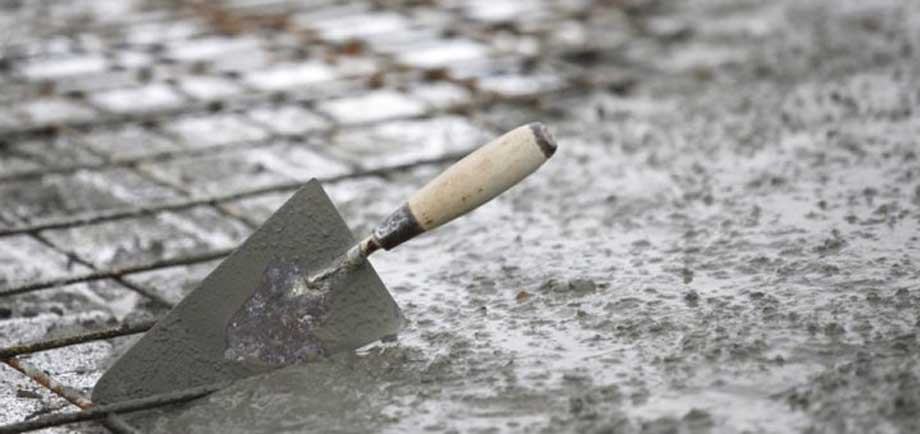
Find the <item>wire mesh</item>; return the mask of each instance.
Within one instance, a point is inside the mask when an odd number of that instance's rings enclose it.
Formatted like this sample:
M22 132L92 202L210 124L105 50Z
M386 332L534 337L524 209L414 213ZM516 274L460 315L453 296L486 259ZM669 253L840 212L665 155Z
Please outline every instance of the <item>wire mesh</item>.
M370 52L369 56L383 68L375 74L340 77L337 86L329 86L329 92L319 89L314 93L261 91L244 86L245 92L218 98L190 98L181 106L142 113L115 113L93 104L78 95L76 99L97 111L91 118L0 127L0 151L9 143L18 139L64 135L78 137L80 132L101 128L112 128L124 125L155 125L179 117L218 112L234 113L255 106L269 106L281 101L308 107L323 99L354 96L381 86L384 77L402 84L441 80L475 90L475 82L469 79L452 79L441 70L400 66L391 53ZM176 266L193 265L226 257L233 249L213 249L207 252L151 261L126 267L102 269L44 239L42 231L74 228L123 219L130 219L205 206L252 228L254 223L226 211L222 205L231 201L296 190L304 180L271 183L254 188L204 196L193 195L178 186L166 185L177 193L177 198L154 205L141 204L133 207L96 212L86 215L69 215L24 224L0 225L0 236L27 235L84 267L85 272L35 280L0 290L0 298L51 289L71 284L112 279L145 298L168 308L171 302L124 279L125 275ZM20 358L29 354L141 333L153 326L155 322L147 321L61 338L41 340L0 349L0 360L83 409L81 412L53 415L0 428L0 433L103 418L107 427L116 432L137 432L134 428L115 417L105 417L119 411L128 411L195 398L214 391L215 385L140 402L115 404L104 408L97 407L85 397ZM268 27L292 34L294 43L279 48L296 53L303 41L331 53L366 52L366 42L345 43L316 40L315 35L296 32L285 26L285 16L304 6L279 0L277 12L261 15L249 9L206 2L179 1L175 12L166 19L203 19L216 31L231 33L240 29ZM75 145L100 157L99 161L46 167L0 175L0 182L6 183L86 171L123 168L142 174L137 165L158 161L210 155L215 149L183 148L126 158L115 158L93 151L92 147L75 139ZM422 118L445 114L466 114L502 103L531 103L532 96L506 96L499 98L491 95L436 107L429 107L420 115L408 115L399 119ZM364 177L387 176L419 166L444 163L458 159L467 152L457 152L401 164L388 165L380 168L353 170L346 174L320 179L328 183ZM286 134L266 128L271 134L261 140L224 143L218 152L267 147L279 141L304 139L303 134ZM311 131L306 137L324 137L344 129L370 127L392 119L340 124L322 113L330 125ZM4 66L27 61L39 56L31 54L26 46L11 44L0 56ZM516 61L531 66L543 53L519 54ZM131 24L107 24L105 32L120 33ZM580 84L574 80L544 95L566 91ZM481 36L460 27L449 32L463 34L475 40ZM558 20L575 17L579 11L558 11ZM136 72L141 83L148 72L139 68ZM486 127L498 133L498 128L485 122ZM230 76L238 84L240 76Z

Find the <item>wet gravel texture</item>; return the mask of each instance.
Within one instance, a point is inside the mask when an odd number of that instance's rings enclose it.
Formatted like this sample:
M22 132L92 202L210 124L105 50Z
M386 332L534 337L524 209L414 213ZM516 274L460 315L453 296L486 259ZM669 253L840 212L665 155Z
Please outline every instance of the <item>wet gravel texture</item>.
M450 141L450 131L474 131L488 137L528 121L543 120L557 138L560 150L534 177L471 215L371 260L409 321L396 341L373 344L354 353L253 378L189 405L134 420L151 433L196 432L693 433L728 432L907 433L920 431L920 291L916 285L920 189L918 100L920 4L909 1L696 1L563 3L576 12L564 19L553 8L492 1L464 9L408 8L396 15L374 14L373 26L318 26L324 40L368 39L371 51L418 68L453 91L423 92L424 78L385 75L382 89L339 95L299 107L322 130L285 137L295 145L245 146L291 126L275 116L222 120L221 134L203 134L192 116L143 127L174 131L159 149L217 148L220 152L142 161L134 188L112 189L95 180L98 152L45 161L27 156L66 145L13 140L0 151L0 176L7 177L26 160L41 170L78 165L90 168L40 177L43 187L84 190L96 208L61 199L42 209L20 192L43 191L18 185L36 178L0 182L0 197L17 198L0 213L0 229L58 220L57 209L70 213L115 212L136 201L170 203L253 182L257 188L303 179L296 167L332 172L325 188L357 235L365 232L444 166L422 162L470 147L467 134ZM233 246L286 199L291 189L222 198L215 207L194 207L73 227L48 228L0 236L0 288L126 266L129 274L0 298L0 343L37 339L65 331L160 315L214 265L206 254ZM29 357L67 384L89 390L115 344L97 342ZM362 50L349 66L269 66L250 55L249 89L281 89L367 71ZM0 423L67 408L24 377L4 367L0 371ZM254 46L218 38L182 52L182 24L174 24L176 58L207 56L217 69L233 63L215 54ZM479 41L463 31L448 42L422 39L451 24L447 10L462 14L491 36ZM443 114L432 102L449 96L472 104ZM384 167L393 169L337 180L336 174ZM94 70L100 59L68 65L71 71ZM168 262L189 254L201 258L195 266ZM201 167L234 167L213 172L225 182L204 176ZM62 109L58 116L80 120L87 112ZM400 153L374 156L375 141ZM531 51L539 54L527 61L503 61ZM63 181L76 173L87 188ZM176 99L162 94L158 104L167 107ZM143 42L145 33L135 27L131 37ZM151 74L182 74L174 67ZM151 104L133 110L166 110ZM118 149L135 159L139 150Z

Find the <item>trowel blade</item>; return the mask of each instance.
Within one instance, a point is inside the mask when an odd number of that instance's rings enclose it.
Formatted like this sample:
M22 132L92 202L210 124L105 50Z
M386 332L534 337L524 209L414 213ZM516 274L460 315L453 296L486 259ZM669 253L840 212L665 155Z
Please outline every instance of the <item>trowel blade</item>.
M312 180L297 192L195 289L128 350L97 382L92 397L97 404L105 404L251 376L279 367L274 364L244 362L228 355L226 330L230 321L271 273L280 266L289 272L315 272L345 252L356 241L318 181ZM400 310L368 262L348 276L348 284L336 287L327 303L328 313L321 327L325 336L334 336L335 345L324 349L327 354L356 348L397 332L403 320ZM271 335L284 336L285 330L273 330ZM283 327L283 322L276 322L265 327ZM294 345L297 341L289 339L285 345Z

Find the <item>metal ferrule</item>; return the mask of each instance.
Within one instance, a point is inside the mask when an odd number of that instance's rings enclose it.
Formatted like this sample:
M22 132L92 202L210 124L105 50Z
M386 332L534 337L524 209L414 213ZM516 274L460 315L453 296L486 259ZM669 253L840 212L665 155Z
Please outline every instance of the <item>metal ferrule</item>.
M358 245L361 255L365 258L382 248L375 238L371 235L361 241Z
M391 249L425 231L416 218L407 204L404 204L391 214L373 230L372 236L378 246L386 250L391 250Z

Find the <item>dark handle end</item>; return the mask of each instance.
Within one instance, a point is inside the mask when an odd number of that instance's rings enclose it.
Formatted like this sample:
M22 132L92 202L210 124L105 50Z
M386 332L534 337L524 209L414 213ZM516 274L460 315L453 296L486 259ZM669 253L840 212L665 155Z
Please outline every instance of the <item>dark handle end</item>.
M425 231L419 223L407 204L404 204L391 214L373 230L372 236L378 245L386 250L390 250L399 245Z

